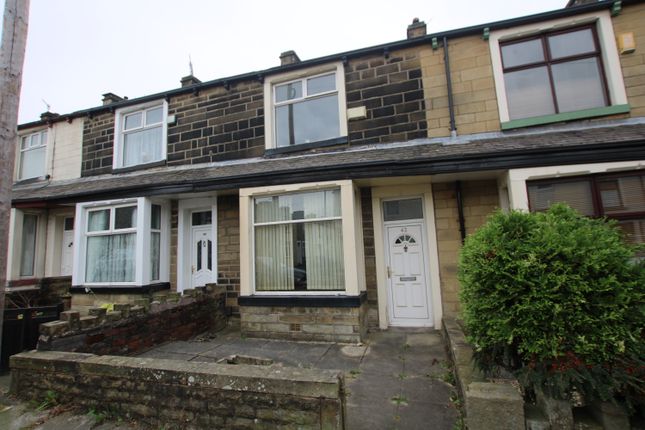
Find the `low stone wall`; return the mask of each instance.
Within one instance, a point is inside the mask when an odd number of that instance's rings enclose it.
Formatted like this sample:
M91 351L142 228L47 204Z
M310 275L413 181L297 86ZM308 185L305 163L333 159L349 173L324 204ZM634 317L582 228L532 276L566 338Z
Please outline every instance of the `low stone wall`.
M469 430L487 430L491 429L506 430L525 430L524 401L517 384L510 380L506 382L490 382L474 367L472 346L466 342L464 333L454 318L443 318L443 334L447 341L450 357L453 363L458 387L464 401L467 426Z
M347 343L358 343L363 341L367 334L367 302L363 302L357 307L312 307L290 306L240 306L241 330L242 334L249 337L311 341L329 341Z
M108 410L115 415L127 414L152 427L177 428L267 429L284 428L313 429L343 429L345 407L343 374L328 370L291 368L276 366L231 365L129 357L104 356L76 353L31 351L11 357L11 393L25 399L45 398L47 391L53 391L59 400L101 410Z
M148 299L138 299L133 307L130 303L114 304L114 310L109 312L104 308L91 308L88 316L81 317L78 311L61 312L61 320L41 324L38 350L84 352L99 354L128 355L137 353L164 342L172 340L185 340L205 331L222 329L226 326L225 305L226 293L224 287L212 287L208 286L185 291L184 296L174 293L158 297L162 300L152 302Z

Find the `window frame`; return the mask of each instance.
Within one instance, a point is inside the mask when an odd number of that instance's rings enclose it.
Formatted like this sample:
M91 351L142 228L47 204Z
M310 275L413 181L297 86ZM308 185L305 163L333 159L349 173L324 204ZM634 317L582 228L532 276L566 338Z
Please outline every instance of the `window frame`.
M319 66L302 69L266 77L264 81L264 106L265 128L265 149L269 151L280 152L296 151L313 147L325 146L331 144L337 144L341 141L346 141L348 135L346 94L343 62L336 62ZM325 96L334 93L338 93L339 136L327 140L303 143L279 147L277 143L277 128L275 124L275 107L281 106ZM335 75L336 90L318 93L308 98L302 97L294 101L290 100L276 103L275 87L303 80L303 96L305 92L307 79L323 76L331 73Z
M274 194L263 194L253 196L251 200L251 223L252 259L251 263L252 267L253 290L258 294L283 294L287 293L292 295L295 294L308 293L321 294L340 293L346 291L345 284L342 289L330 290L257 290L255 280L256 272L255 237L256 227L279 225L290 225L331 221L341 221L342 227L342 203L341 190L339 186L330 186L332 187L309 190L304 190L288 192L282 192ZM255 222L255 200L259 198L275 197L318 192L331 191L334 190L339 190L340 215L331 217L313 218L305 218L292 220L260 222ZM341 246L344 250L344 239L343 232L341 232ZM343 263L346 262L343 255Z
M287 297L306 296L358 296L365 288L362 228L360 193L351 180L343 180L315 183L308 183L240 189L240 296L283 296ZM340 187L340 200L342 241L344 273L344 290L288 291L258 291L255 287L255 271L254 216L253 201L255 197L265 197L311 191L312 192L331 189Z
M588 181L590 185L592 205L594 214L590 217L595 218L602 218L613 219L617 221L625 221L630 220L645 219L645 211L628 212L620 213L606 213L602 204L601 190L599 185L600 181L637 176L645 177L645 172L637 170L635 171L629 171L606 173L598 173L569 176L565 178L556 178L558 177L531 180L527 180L525 183L529 212L537 211L531 207L531 201L529 191L530 186L572 182Z
M579 60L594 58L598 61L600 82L602 89L603 101L604 105L599 107L607 107L610 100L599 41L596 26L592 24L584 24L579 26L548 32L542 32L538 34L516 39L512 39L499 42L500 55L502 63L502 72L504 76L509 73L542 67L546 67L548 73L549 85L552 100L556 115L569 112L561 112L558 102L553 73L553 66L555 65L568 63ZM548 41L550 37L580 31L580 30L591 29L592 39L594 50L584 53L571 55L554 59L553 60L550 45ZM533 40L540 40L542 46L543 60L516 66L505 67L504 63L504 56L502 50L506 46L532 41ZM525 118L517 118L520 120Z
M489 45L499 116L502 130L506 130L523 127L624 113L630 111L623 79L621 63L616 46L612 20L608 10L595 12L514 27L490 32ZM606 106L602 107L511 120L510 117L504 77L504 70L501 53L501 45L512 42L539 37L543 34L550 34L563 33L587 26L594 27L601 66L606 88Z
M76 207L75 219L77 223L74 232L74 243L79 245L74 247L74 264L72 276L72 285L76 286L99 287L135 287L166 282L170 282L170 206L169 201L140 197L138 198L79 203ZM87 242L89 237L105 236L117 234L132 234L136 234L135 245L135 276L134 281L126 282L86 282L87 248ZM136 206L137 212L135 223L132 227L119 229L115 228L115 209ZM89 232L89 213L109 209L110 213L109 225L107 230ZM160 264L159 279L152 279L151 240L153 231L160 231ZM151 228L152 204L161 206L160 230Z
M155 165L159 163L167 161L167 147L168 103L165 99L122 108L115 110L114 144L113 157L113 169L134 169L151 165ZM157 127L158 122L149 127L145 127L146 112L160 107L162 108L162 117L160 125L162 130L161 137L161 156L159 159L139 164L124 165L124 152L125 136L130 133ZM138 113L142 113L142 122L140 127L134 128L129 130L125 130L126 118Z
M49 141L49 130L46 128L31 133L20 135L18 141L18 151L16 175L16 180L20 181L45 177L47 173L47 149ZM27 177L23 176L23 170L22 165L24 158L24 154L38 149L43 149L45 154L41 173L35 176L29 176ZM31 140L32 136L39 135L39 145L25 149L23 147L23 143L27 140ZM43 145L43 135L45 142Z

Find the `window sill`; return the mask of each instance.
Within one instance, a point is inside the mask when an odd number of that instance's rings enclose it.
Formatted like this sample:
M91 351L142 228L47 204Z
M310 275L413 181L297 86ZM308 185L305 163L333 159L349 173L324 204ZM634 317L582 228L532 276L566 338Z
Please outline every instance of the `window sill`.
M624 104L618 105L596 108L550 115L513 120L501 123L501 128L503 131L513 129L566 121L604 116L631 112L630 111L630 104Z
M348 136L343 136L341 137L335 138L322 141L293 145L285 147L266 149L265 151L265 155L270 156L284 153L288 153L308 150L313 149L326 147L347 144L348 142Z
M164 166L166 165L166 159L149 163L131 166L125 167L113 168L112 171L113 174L124 173L140 170L148 169L150 168Z
M359 307L366 301L367 297L366 292L362 292L357 296L335 296L313 295L309 296L299 295L290 296L274 295L264 295L242 296L238 297L238 306L244 306L267 307L277 306L288 307L338 307L342 308L353 307Z
M112 286L108 285L94 286L89 286L87 287L89 291L86 291L85 286L81 285L72 286L69 292L75 294L145 294L170 289L170 282L161 282L140 286L128 286L118 285Z

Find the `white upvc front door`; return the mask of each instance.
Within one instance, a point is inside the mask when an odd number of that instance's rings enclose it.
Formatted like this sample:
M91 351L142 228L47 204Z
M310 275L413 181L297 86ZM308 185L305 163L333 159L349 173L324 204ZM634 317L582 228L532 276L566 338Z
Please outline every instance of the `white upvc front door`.
M416 222L412 221L389 223L385 225L386 239L388 282L388 304L390 325L397 326L431 326L433 322L429 298L428 279L426 265L426 252L425 237L422 219Z
M211 282L213 266L213 250L212 230L210 225L192 226L192 232L191 281L191 287L202 286Z

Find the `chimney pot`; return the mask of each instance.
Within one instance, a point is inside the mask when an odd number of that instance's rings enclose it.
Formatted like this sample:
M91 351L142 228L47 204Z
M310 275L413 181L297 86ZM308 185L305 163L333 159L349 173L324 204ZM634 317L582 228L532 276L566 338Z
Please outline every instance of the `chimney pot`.
M412 24L408 25L407 30L407 39L411 39L424 36L427 34L427 30L426 23L422 21L415 17L413 20Z
M200 80L191 74L191 75L186 76L181 78L180 83L181 81L181 87L185 87L201 83L201 80Z
M298 63L301 61L295 51L291 50L284 52L280 54L281 66Z
M103 100L102 98L103 105L109 105L109 104L118 102L123 100L123 98L113 93L109 92L104 94L103 95Z

